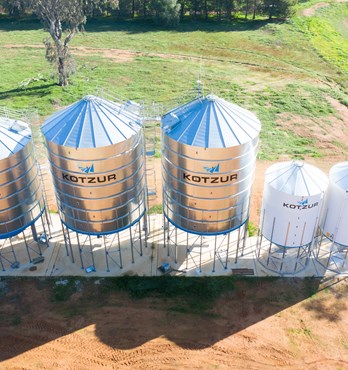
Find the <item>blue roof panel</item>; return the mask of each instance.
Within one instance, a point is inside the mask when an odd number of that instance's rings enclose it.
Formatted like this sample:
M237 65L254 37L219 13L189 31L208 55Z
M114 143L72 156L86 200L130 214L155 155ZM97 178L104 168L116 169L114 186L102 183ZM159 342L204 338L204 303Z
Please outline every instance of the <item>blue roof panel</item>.
M176 108L166 114L162 120L162 128L169 137L181 143L198 147L213 148L223 148L241 145L250 141L259 135L261 128L261 123L254 114L236 105L226 101L213 95L209 95L206 97L197 99L182 106Z
M128 139L137 133L141 128L140 120L138 115L130 111L127 107L93 96L86 96L81 100L58 112L47 119L42 127L42 131L46 139L59 145L77 148L96 148L116 144Z
M0 117L0 160L8 157L14 154L19 151L26 146L31 139L31 133L30 126L26 123L21 121Z

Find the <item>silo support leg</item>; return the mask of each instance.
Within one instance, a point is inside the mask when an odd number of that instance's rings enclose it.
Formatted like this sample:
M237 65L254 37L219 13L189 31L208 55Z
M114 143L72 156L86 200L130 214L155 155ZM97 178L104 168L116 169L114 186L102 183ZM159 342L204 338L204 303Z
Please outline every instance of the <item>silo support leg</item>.
M144 255L143 254L142 236L141 227L141 223L140 220L138 225L139 229L139 236L140 252L140 256Z
M165 216L163 213L163 247L166 248L166 225Z
M61 223L63 236L64 238L65 245L67 256L69 256L68 243L66 235L64 228L64 226L62 222Z
M131 250L132 262L134 265L134 249L133 240L131 228L129 228L130 236L130 242Z
M283 251L281 263L280 268L280 270L278 271L282 272L284 261L286 252L286 248L284 247L283 246Z
M106 260L107 272L110 272L109 265L108 256L108 252L106 243L106 239L104 235L103 237L103 239L105 254Z
M170 255L171 240L170 239L170 225L168 222L167 237L167 247L168 245L167 253L168 258Z
M15 263L18 262L13 246L11 238L9 238L10 243L11 247L11 250L14 260Z
M48 232L49 233L47 233L44 220L43 215L41 215L41 219L44 235L45 233L46 239L46 245L48 249L49 245L49 240L51 237L51 231L48 220L47 222ZM47 216L46 215L46 220L47 220Z
M70 250L71 257L72 261L72 263L75 263L74 255L73 252L71 240L69 230L68 233L68 239Z
M216 257L217 241L217 236L215 236L214 246L214 250L213 263L213 268L212 272L215 272Z
M179 263L178 262L178 257L177 242L177 228L175 228L175 264Z
M34 241L36 241L37 243L38 239L37 232L35 226L35 224L32 224L31 227L33 237Z
M242 251L241 256L244 256L245 244L246 244L247 234L249 219L244 225L244 233L243 238Z
M77 239L78 248L79 252L81 267L81 269L84 269L83 256L82 254L83 252L80 242L79 236L78 233L76 233Z
M239 251L240 239L240 227L238 230L237 245L235 259L235 264L237 263Z
M188 259L190 251L188 241L189 243L189 237L187 232L186 235L186 270L188 270Z
M123 267L122 260L121 248L120 237L119 233L117 233L118 241L118 247L120 262L120 269L124 268Z
M95 269L96 269L94 255L92 240L90 234L89 236L90 252L91 256L92 264L94 268Z
M22 233L25 245L29 260L30 263L32 263L32 261L31 257L28 243L24 232ZM41 249L40 251L40 256L41 254Z
M225 264L224 268L225 270L227 269L228 261L229 253L230 237L231 233L228 233L227 240L226 256Z
M300 248L298 248L297 256L296 257L296 261L294 269L294 272L296 272L297 267L299 259L300 253ZM307 254L306 260L308 260L308 256ZM307 263L308 262L305 262L305 266Z
M6 238L4 242L0 247L0 263L3 271L6 271L5 267L4 267L2 255L2 250L6 242Z
M0 263L2 267L2 270L5 271L6 271L6 270L3 263L1 253L0 251Z
M199 267L199 271L202 272L202 249L203 241L203 237L201 234L200 243L200 254Z
M271 253L271 250L273 242L271 241L273 241L273 237L275 225L275 220L276 220L274 217L272 227L271 238L268 252L267 265L268 267Z

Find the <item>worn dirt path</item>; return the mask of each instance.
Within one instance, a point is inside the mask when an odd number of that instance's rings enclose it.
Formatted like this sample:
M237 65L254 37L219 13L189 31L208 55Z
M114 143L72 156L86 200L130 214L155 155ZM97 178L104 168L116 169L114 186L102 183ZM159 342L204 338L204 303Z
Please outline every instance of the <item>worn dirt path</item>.
M317 9L318 9L330 6L330 3L325 2L321 2L314 5L309 8L303 10L302 13L303 16L309 17L314 15ZM334 1L340 3L344 2L348 2L348 0L336 0Z

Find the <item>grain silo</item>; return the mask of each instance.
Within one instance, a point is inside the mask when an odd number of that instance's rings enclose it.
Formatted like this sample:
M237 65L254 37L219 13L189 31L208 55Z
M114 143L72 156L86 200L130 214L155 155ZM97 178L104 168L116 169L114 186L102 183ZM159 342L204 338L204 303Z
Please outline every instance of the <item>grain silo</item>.
M332 167L329 173L329 183L319 224L321 232L321 237L317 247L317 254L316 252L317 261L330 270L339 273L348 272L348 219L348 162L344 162L336 164Z
M45 137L55 188L60 217L66 231L72 230L89 238L92 252L91 236L99 237L117 233L134 225L139 224L145 213L145 189L144 146L142 128L139 117L130 111L126 106L93 96L86 96L81 100L51 116L43 125L42 130ZM79 236L77 235L82 267L84 266L81 253L82 249ZM109 254L105 245L106 259L107 263Z
M280 274L296 274L305 268L307 264L310 250L317 230L320 211L328 181L326 176L322 171L315 167L300 161L277 163L269 167L265 174L265 181L260 223L260 235L257 246L257 253L259 262L268 269Z
M36 243L44 240L47 245L48 235L48 231L45 230L45 223L42 217L45 210L44 194L41 182L40 171L35 156L31 130L28 124L20 120L4 117L0 117L0 238L2 242L0 249L0 262L3 270L5 270L4 262L9 262L11 266L20 266L16 256L16 245L25 244L28 257L30 262L32 261L30 250L41 255L41 249L39 243L34 247L24 232L27 228L31 227L30 234ZM36 221L41 221L41 233L42 239L38 233ZM14 240L14 237L22 233L23 240L19 237Z
M203 236L215 236L229 233L242 227L248 221L251 187L253 182L255 165L261 125L255 115L248 111L213 95L198 98L167 113L162 120L162 165L163 187L163 203L164 215L173 226L186 232Z

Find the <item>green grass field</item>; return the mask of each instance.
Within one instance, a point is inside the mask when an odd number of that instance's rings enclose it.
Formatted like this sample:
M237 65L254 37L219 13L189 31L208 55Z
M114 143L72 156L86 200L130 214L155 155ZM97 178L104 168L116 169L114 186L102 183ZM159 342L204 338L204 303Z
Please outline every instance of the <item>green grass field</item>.
M85 33L78 34L72 41L77 70L67 88L57 87L53 69L45 60L42 40L48 36L39 22L32 20L16 22L0 17L0 105L16 108L34 108L38 110L41 121L48 115L88 94L104 90L111 94L138 101L166 102L183 96L196 87L196 80L202 80L205 94L212 92L255 112L261 120L263 125L260 158L274 160L281 154L302 158L308 156L319 157L325 155L316 147L316 141L309 136L298 135L291 129L282 127L281 118L284 114L315 120L338 115L326 98L330 96L348 106L348 54L347 27L348 3L337 3L317 11L315 16L306 18L299 15L286 22L249 21L239 20L224 23L184 21L176 30L166 30L155 28L152 24L136 21L117 21L110 19L87 22ZM337 142L337 148L348 153L344 138Z

